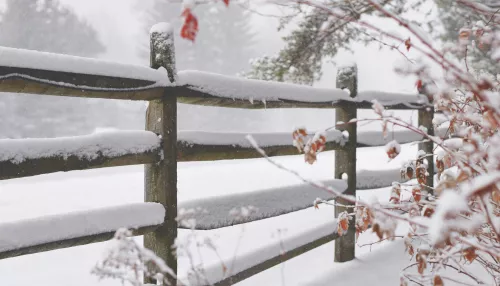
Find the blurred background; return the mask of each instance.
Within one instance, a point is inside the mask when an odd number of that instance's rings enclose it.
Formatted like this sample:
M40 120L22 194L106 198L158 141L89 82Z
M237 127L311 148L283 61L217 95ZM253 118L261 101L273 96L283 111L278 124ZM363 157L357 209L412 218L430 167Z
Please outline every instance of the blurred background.
M180 38L179 33L182 22L180 4L173 4L165 0L0 0L0 46L4 46L96 58L138 65L149 65L149 27L158 22L169 22L174 25L176 35L175 44L178 70L193 69L229 75L236 75L249 69L249 61L254 58L275 54L285 45L281 39L294 24L278 32L279 21L276 16L282 12L275 6L264 6L246 7L239 5L230 5L228 9L222 4L199 6L194 11L200 22L200 30L195 43ZM137 102L40 96L13 94L0 94L0 138L56 137L89 134L100 128L143 129L146 106L145 102ZM333 124L335 116L333 110L251 110L225 109L179 104L179 129L186 130L258 132L273 131L289 131L299 125L314 129L324 128ZM395 63L400 60L400 55L390 50L380 50L378 46L365 46L361 43L353 44L350 51L340 51L335 58L326 60L323 65L323 77L313 85L323 87L335 87L336 66L345 62L357 62L359 71L359 89L415 93L414 79L400 77L393 71Z

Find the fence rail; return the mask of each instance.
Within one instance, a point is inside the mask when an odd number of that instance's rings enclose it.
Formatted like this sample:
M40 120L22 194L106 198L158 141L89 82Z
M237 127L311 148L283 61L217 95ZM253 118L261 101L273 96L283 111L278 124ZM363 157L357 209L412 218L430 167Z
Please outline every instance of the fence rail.
M91 142L79 148L86 149L93 148L92 156L83 156L80 151L68 152L62 152L58 148L65 139L71 142L86 141L93 136L76 136L71 138L53 139L0 139L0 180L19 178L51 173L142 164L152 164L161 161L160 139L157 146L152 146L150 150L139 152L131 150L125 150L118 154L108 155L104 154L98 150L97 142ZM179 131L177 141L177 162L198 161L211 161L233 159L242 159L258 158L262 156L245 142L245 133L195 132L187 131ZM391 133L385 140L379 131L358 131L356 146L360 148L382 146L391 140L396 140L401 144L409 143L422 140L421 136L411 131L399 130ZM297 149L292 145L290 133L272 133L260 134L253 134L259 143L261 137L271 137L272 141L262 147L269 156L298 155ZM48 150L43 151L43 156L16 158L15 156L20 149L28 149L37 144L45 145ZM327 138L326 151L343 149L343 145L334 138ZM128 132L113 132L101 134L107 139L116 140ZM446 136L447 128L439 128L436 133L442 138ZM15 154L12 156L6 156L7 153ZM16 146L13 151L11 146ZM129 147L135 147L132 143Z
M49 95L150 101L146 116L146 131L135 135L149 137L146 143L132 140L129 145L115 150L84 137L73 138L86 152L64 149L58 151L62 139L0 140L0 180L30 176L54 172L139 164L145 164L145 201L159 204L165 209L158 223L135 225L120 222L120 226L136 227L136 235L145 234L144 245L151 249L177 272L177 259L171 248L177 236L177 161L191 161L256 158L258 154L246 143L241 142L243 134L190 133L177 131L177 103L253 109L264 108L335 108L337 121L349 122L356 117L357 109L371 108L372 102L375 98L388 108L406 110L419 109L419 124L427 128L430 135L435 135L432 124L433 110L424 95L407 95L373 92L357 92L357 67L340 68L337 78L337 89L320 89L283 83L275 83L229 77L194 71L176 72L173 33L156 29L151 35L151 68L120 64L81 58L5 48L0 48L4 56L0 60L0 92L28 93ZM375 176L367 172L356 173L356 148L383 145L388 141L370 132L357 132L357 124L349 124L342 129L350 134L345 138L338 134L328 140L327 150L335 150L335 178L338 182L347 174L346 194L356 195L356 188L380 187L390 184L383 180L366 184L366 177ZM258 261L234 275L218 281L214 285L230 285L327 242L335 240L335 261L353 260L355 240L353 224L347 234L339 238L333 231L289 249L286 256L267 257L266 261ZM75 232L71 237L59 237L49 240L0 250L0 259L107 240L119 226L114 225L108 229L91 234ZM296 154L296 150L288 140L286 134L261 134L266 152L272 156ZM402 143L417 141L422 138L407 131L398 131L392 135ZM26 145L47 147L42 155L29 157L21 148ZM309 206L301 201L290 206L285 212L256 216L253 220L271 217ZM419 148L432 154L433 146L431 142L419 142ZM276 195L280 191L271 189L263 195ZM427 185L433 186L433 176L429 176ZM234 224L234 222L224 222L217 227ZM436 130L437 135L445 134L446 130ZM429 173L434 173L433 164L429 164ZM144 282L155 283L151 278L147 277ZM337 207L336 214L346 209ZM16 157L16 152L21 153L21 157ZM427 160L434 161L431 155Z
M155 231L162 224L165 211L161 205L153 203L139 203L133 204L72 213L62 216L54 215L8 223L0 224L0 232L2 236L0 243L0 259L2 259L87 244L105 241L112 238L116 230L122 227L127 227L133 230L133 235L141 235Z

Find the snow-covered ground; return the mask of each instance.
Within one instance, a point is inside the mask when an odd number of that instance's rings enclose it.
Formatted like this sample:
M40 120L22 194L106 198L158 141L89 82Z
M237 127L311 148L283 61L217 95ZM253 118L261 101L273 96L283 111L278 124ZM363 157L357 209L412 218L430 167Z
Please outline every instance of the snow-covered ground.
M143 201L143 166L138 166L125 167L51 174L42 176L4 181L0 182L0 222L4 223L47 215L54 215ZM280 250L280 241L293 241L310 230L328 227L335 228L333 210L328 207L322 207L318 210L311 208L278 217L210 231L200 231L180 230L180 241L186 243L194 237L201 240L208 236L217 247L218 253L230 269L231 261L236 257L235 269L242 267L246 257ZM277 169L261 159L179 163L179 202L185 202L231 194L247 194L264 189L296 185L301 182L292 176ZM0 285L96 285L97 280L89 272L104 253L108 243L99 243L91 245L8 259L0 261ZM266 281L282 282L267 279L281 279L281 272L285 271L286 285L301 285L310 283L313 278L325 275L337 267L333 263L333 244L329 243L304 255L271 270L267 271L240 284L245 285L270 285ZM332 178L334 162L333 151L320 154L317 164L310 166L304 163L302 156L291 156L277 157L278 161L312 179L323 180ZM379 170L399 167L403 160L414 156L417 147L405 147L400 158L388 163L383 148L358 148L358 169ZM214 273L220 272L220 261L212 250L206 247L201 250L203 264ZM180 277L186 277L191 265L185 256L180 256ZM378 190L358 192L363 196L373 194L385 200L389 195L388 188ZM312 257L314 262L298 272L293 270L294 265L310 261ZM119 285L119 281L102 281L98 285ZM188 249L197 254L196 245L191 243ZM387 247L396 249L401 245L395 244ZM319 268L318 261L324 261ZM197 262L200 256L194 255ZM365 252L367 248L363 248L360 253Z
M249 266L250 262L261 261L267 257L335 231L334 211L331 207L322 205L319 210L309 208L280 216L224 228L205 231L179 230L179 276L186 282L194 266L202 265L206 272L198 283L205 284L221 276L223 263L231 272L236 272ZM0 181L0 223L6 223L48 215L54 215L139 202L143 202L143 166L138 166L50 174L42 176L4 181ZM237 285L366 285L399 285L399 269L408 263L409 257L404 254L404 247L401 241L357 247L357 258L353 261L340 264L333 262L334 242L326 244L241 282ZM196 200L213 199L220 196L237 194L250 197L257 191L274 187L292 186L299 183L298 179L278 169L261 159L179 163L179 200L181 204ZM91 269L103 256L111 243L100 243L32 255L0 260L0 285L40 285L44 286L65 285L85 286L90 285L117 286L122 284L118 281L110 280L100 281L90 274ZM405 160L413 158L417 147L405 145L400 156L388 163L383 147L365 148L358 149L358 173L362 170L378 171L396 168ZM304 163L302 156L292 156L276 157L276 160L312 179L325 180L333 178L334 152L320 153L317 164L310 166ZM390 188L358 191L358 197L375 196L381 200L388 200L390 193ZM374 234L364 234L357 242L361 245L375 241ZM205 244L208 238L215 246L217 253ZM186 254L191 253L191 261Z

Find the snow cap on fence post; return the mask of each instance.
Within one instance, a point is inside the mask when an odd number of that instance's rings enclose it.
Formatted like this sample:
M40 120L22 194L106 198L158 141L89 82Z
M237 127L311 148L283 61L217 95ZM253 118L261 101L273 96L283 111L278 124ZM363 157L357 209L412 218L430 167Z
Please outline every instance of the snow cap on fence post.
M177 74L175 61L175 57L174 34L172 26L168 23L163 22L155 25L151 28L150 33L150 45L151 49L150 56L150 66L155 69L163 68L167 70L169 79L171 83L177 82Z
M336 128L341 131L347 131L349 134L349 139L342 149L335 151L335 179L344 179L347 174L347 183L348 187L344 193L349 195L356 196L356 158L357 136L357 123L346 124ZM355 259L355 232L354 219L349 224L349 228L345 234L335 240L335 262L345 262ZM338 69L336 84L337 88L349 90L352 98L357 97L357 67L355 64ZM348 122L357 117L357 108L356 103L344 101L336 109L336 122ZM352 213L354 208L349 208L336 206L335 211L336 218L344 212ZM352 205L352 203L338 199L337 202L343 205Z
M345 89L349 90L350 94L350 97L353 98L357 96L358 90L357 83L358 79L357 72L357 66L354 62L349 64L338 68L338 70L336 82L336 87L340 89Z

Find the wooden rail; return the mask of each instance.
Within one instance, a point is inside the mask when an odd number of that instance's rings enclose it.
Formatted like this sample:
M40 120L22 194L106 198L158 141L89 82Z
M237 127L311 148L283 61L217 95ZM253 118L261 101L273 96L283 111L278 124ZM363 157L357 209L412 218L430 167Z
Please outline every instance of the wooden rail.
M87 235L80 236L75 238L71 238L55 241L28 246L6 251L0 252L0 260L3 259L32 254L67 248L101 242L107 241L113 238L117 230L112 230L114 231L110 231L97 234ZM131 229L132 235L136 236L140 236L154 231L160 226L158 225L151 226L141 227L137 229Z
M209 161L233 159L241 159L258 158L262 157L254 148L248 147L243 147L232 145L210 145L194 144L187 142L178 142L178 161ZM270 157L271 156L298 155L297 147L292 146L290 141L290 146L272 146L262 147ZM338 150L342 148L342 144L335 142L327 142L325 150Z
M288 100L284 99L273 101L265 101L267 102L257 101L251 102L246 99L228 98L215 96L205 92L199 91L192 86L173 87L169 87L168 89L172 89L174 93L179 95L178 102L188 104L231 108L254 109L288 108L304 108L327 109L335 109L349 103L350 101L343 100L322 102L308 102ZM398 103L385 105L388 109L403 110L411 110L427 105L416 102L409 104ZM371 109L373 104L369 101L355 102L357 109Z
M161 225L165 211L161 205L152 203L136 203L126 205L75 212L60 216L52 215L12 222L0 223L0 232L2 236L0 243L0 259L41 252L104 241L112 238L117 229L125 226L133 230L133 235L140 235L154 231Z
M24 161L20 163L15 163L11 161L4 161L0 162L0 180L18 178L58 172L64 172L76 170L81 170L97 168L122 166L142 164L150 164L158 162L161 160L158 150L156 150L149 152L145 152L141 154L132 153L114 157L108 157L100 155L95 158L91 159L82 158L74 155L68 156L58 156Z
M227 286L232 285L250 277L273 267L307 252L320 246L335 240L339 238L337 233L332 233L308 243L302 245L298 247L291 250L286 251L286 253L282 255L278 255L265 261L252 266L229 277L219 281L213 284L213 286Z
M2 152L8 149L4 145L13 141L25 142L30 140L37 141L49 141L53 139L27 139L17 140L2 139L0 143L0 180L20 178L58 172L66 172L70 171L141 164L153 164L161 161L161 146L141 153L133 152L125 153L114 156L105 155L97 151L92 158L84 157L78 154L69 153L48 155L40 158L27 158L20 162L13 161L12 158L6 159L1 159ZM204 143L194 143L177 139L177 162L196 161L209 161L233 159L261 158L260 154L252 148L247 146L239 146L237 141L232 144L217 145ZM358 133L357 148L379 146L388 141L373 136L378 132L371 131ZM291 138L287 144L263 147L267 154L271 156L298 155L297 149L292 145ZM408 143L420 140L420 137L411 132L397 131L392 135L401 143ZM325 147L326 151L343 149L343 144L333 141L328 141ZM76 142L89 136L78 136L70 138ZM243 138L244 134L239 134Z
M144 244L165 261L173 271L177 272L177 258L171 248L177 236L177 162L181 161L255 158L259 155L247 146L228 144L195 143L178 139L177 124L177 102L211 106L255 109L262 108L336 108L336 121L348 122L356 117L357 109L371 108L373 99L381 94L360 93L357 89L357 70L354 66L339 70L336 87L351 91L346 93L337 89L321 90L316 93L326 100L316 101L306 101L301 97L290 97L287 93L295 88L300 89L314 99L316 89L284 84L267 83L269 93L280 89L279 95L271 94L258 100L239 95L248 93L248 87L259 82L232 78L233 88L230 92L218 93L216 88L211 90L196 82L191 82L176 72L172 31L154 31L151 35L151 69L72 57L2 48L10 56L0 59L0 92L26 93L65 96L149 101L145 130L153 132L161 138L159 145L146 151L132 151L108 156L99 149L90 159L74 154L60 154L18 161L0 156L0 179L6 179L37 175L53 172L139 164L145 164L145 201L160 203L165 209L163 223L139 228L134 234L138 235L145 234ZM336 240L335 261L348 261L355 257L354 225L352 224L347 234L338 239L334 233L291 250L284 256L277 256L252 266L226 279L219 281L214 285L230 285L332 240ZM356 195L356 151L357 147L381 145L364 139L361 132L358 136L356 124L349 124L343 129L349 133L349 140L344 144L328 141L327 150L337 150L335 157L335 179L343 179L347 176L347 194ZM8 250L0 253L0 259L101 241L111 238L114 230L92 235L85 235ZM413 102L398 101L398 95L391 94L383 104L390 109L419 109L419 124L427 128L430 134L434 134L432 123L433 111L423 96L415 96ZM264 150L273 156L297 154L293 145L267 145ZM432 142L420 143L419 148L432 153L433 147ZM19 64L14 60L19 58L21 63L36 62L34 66ZM151 277L146 277L146 283L156 283ZM429 176L427 184L433 186L433 177ZM429 173L433 173L433 164L429 164ZM337 206L337 214L345 209ZM338 96L327 96L330 91ZM169 282L176 284L175 279L171 278ZM431 155L427 161L434 161Z

